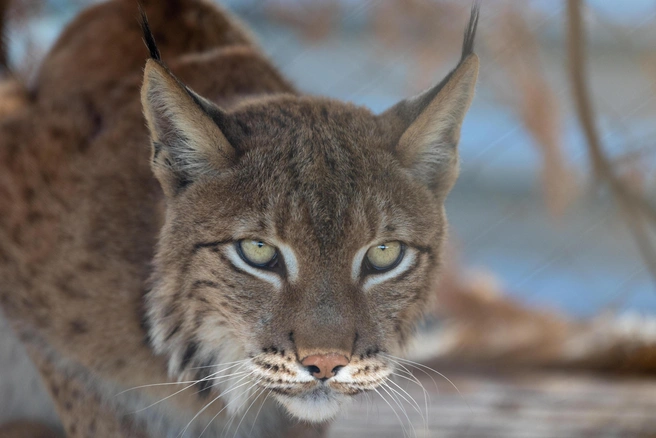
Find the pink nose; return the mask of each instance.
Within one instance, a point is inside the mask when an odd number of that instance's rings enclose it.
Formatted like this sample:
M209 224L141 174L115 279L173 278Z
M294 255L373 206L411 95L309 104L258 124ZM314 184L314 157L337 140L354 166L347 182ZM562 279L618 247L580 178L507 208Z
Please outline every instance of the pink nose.
M315 378L322 380L328 379L334 376L339 370L341 368L345 366L349 363L349 359L343 355L335 353L331 353L329 354L319 354L308 356L301 361L301 364L309 370Z

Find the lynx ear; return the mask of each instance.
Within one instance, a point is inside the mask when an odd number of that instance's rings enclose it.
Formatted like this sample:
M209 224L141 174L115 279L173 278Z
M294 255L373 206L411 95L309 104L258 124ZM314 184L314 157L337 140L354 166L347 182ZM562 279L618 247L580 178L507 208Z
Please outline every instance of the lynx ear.
M400 102L381 115L384 124L392 130L397 141L394 151L402 165L410 170L415 176L440 196L446 196L458 176L458 157L457 148L462 123L471 103L478 74L479 63L478 58L473 52L473 44L478 18L478 5L475 3L465 37L461 62L441 83L419 95Z
M143 110L150 131L153 148L152 157L152 168L167 196L174 196L182 188L199 177L216 174L230 165L235 155L235 151L207 111L210 103L201 98L183 85L157 60L149 59L146 64L141 95ZM219 111L215 106L214 111Z

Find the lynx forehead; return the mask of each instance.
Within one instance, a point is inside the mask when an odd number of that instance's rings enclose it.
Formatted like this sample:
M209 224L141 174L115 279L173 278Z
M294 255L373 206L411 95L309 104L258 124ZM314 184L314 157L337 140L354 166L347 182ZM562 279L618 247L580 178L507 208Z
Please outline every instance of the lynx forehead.
M157 353L166 355L172 376L191 376L200 382L203 396L216 391L233 413L245 408L267 389L294 417L318 423L332 418L350 396L381 386L394 370L392 355L399 354L428 301L439 269L441 245L446 231L443 203L457 176L457 147L461 123L471 102L479 65L472 48L479 11L474 7L465 38L461 61L443 82L416 97L401 102L379 116L363 108L328 99L287 94L273 95L222 108L184 85L164 65L144 17L143 27L151 58L146 64L141 98L153 145L151 166L167 197L166 221L161 234L146 305L151 343Z

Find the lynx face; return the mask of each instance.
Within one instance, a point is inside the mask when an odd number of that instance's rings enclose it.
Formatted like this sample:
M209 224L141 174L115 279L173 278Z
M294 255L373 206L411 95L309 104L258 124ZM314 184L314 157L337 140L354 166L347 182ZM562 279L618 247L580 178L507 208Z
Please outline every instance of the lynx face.
M457 175L457 144L461 122L472 98L479 61L471 51L476 16L472 18L461 63L442 84L377 116L365 109L326 99L291 96L274 96L247 103L228 112L215 106L178 82L156 57L146 65L142 99L153 142L153 169L167 197L167 214L157 253L151 290L145 300L154 350L168 356L171 375L198 379L202 395L220 394L231 412L242 410L266 389L296 417L309 421L323 421L334 416L348 397L381 386L394 370L388 354L398 355L432 294L446 225L442 204Z

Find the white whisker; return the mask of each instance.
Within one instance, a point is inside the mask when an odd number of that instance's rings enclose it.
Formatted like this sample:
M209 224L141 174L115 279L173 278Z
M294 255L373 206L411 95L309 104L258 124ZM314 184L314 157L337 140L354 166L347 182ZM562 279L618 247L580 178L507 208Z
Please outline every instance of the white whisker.
M115 397L125 393L131 391L138 389L146 388L150 387L165 386L185 384L190 384L188 383L195 384L201 380L189 380L187 381L167 382L161 383L149 384L132 387L124 390L114 395Z
M273 390L269 390L269 391L262 402L260 406L252 423L248 436L252 436L252 433L256 423L258 417L266 401L270 395L272 391ZM265 386L265 390L269 388L270 385Z
M229 402L210 420L206 426L202 431L198 438L201 438L202 436L209 427L214 420L226 409L227 409L230 404L236 400L238 399L236 397L235 399L230 402ZM258 384L259 380L256 382L244 391L245 392L249 391L250 389ZM246 383L239 385L239 387L243 386L249 383L251 383L251 381L247 382L244 382Z
M133 413L138 413L150 408L178 394L188 389L201 382L209 380L217 380L223 378L222 376L216 378L212 377L221 372L219 371L203 378L195 381L189 385L179 390L174 393L167 396L145 407L138 409Z
M257 401L260 396L261 395L265 392L266 388L262 388L262 389L258 391L256 390L255 392L256 396L247 408L243 414L242 417L237 426L234 433L233 438L236 438L237 436L238 431L243 421L255 402ZM259 383L259 380L258 382L255 383Z
M233 367L228 367L211 374L201 379L175 382L170 382L142 385L130 388L122 391L116 394L115 396L118 396L126 392L134 390L139 389L158 386L163 386L185 384L190 384L184 388L149 405L134 412L137 413L147 409L160 403L194 386L194 385L207 380L212 380L214 376Z
M397 393L385 383L384 383L379 387L388 394L400 409L402 413L405 417L410 427L412 428L413 434L416 438L417 434L412 422L405 408L396 395Z
M134 413L138 413L150 408L174 396L192 387L196 384L198 383L198 381L194 381L193 383L177 391L176 392L165 397L145 407L141 408L134 412Z
M404 389L399 385L389 378L388 383L395 385L399 390L406 394L408 398L406 398L402 393L398 393L399 396L404 399L407 403L411 404L421 417L427 428L427 417L425 417L419 405L415 399ZM388 388L393 390L393 388L389 387Z
M392 360L395 364L404 370L411 378L416 379L418 380L411 370L410 371L407 367L397 360L393 359L392 357L388 357L388 359ZM418 370L420 371L428 376L434 384L437 393L439 394L440 390L438 385L433 376L429 374L425 371L421 369Z
M209 386L198 391L194 394L198 394L204 390L209 390L207 389L213 388L219 384L224 382L232 377L242 376L249 373L249 371L242 371L230 374L227 375L209 379L205 379L206 381L210 381L212 382Z
M429 375L424 369L433 372L439 376L445 379L457 392L461 398L466 404L473 415L473 410L468 402L461 392L453 382L443 374L425 365L405 359L400 358L386 354L383 355L394 360L401 361Z
M366 398L367 400L367 406L366 423L368 423L370 414L370 410L372 405L372 401L370 396L367 391L362 393Z
M233 385L230 389L226 391L221 393L215 398L207 404L189 421L185 427L178 436L178 438L184 435L184 434L189 427L196 418L209 408L210 405L220 398L236 389L249 383L249 381L237 386L233 386L249 377L254 371L247 375L242 377L236 382ZM227 405L219 411L219 413L223 411ZM212 420L217 417L215 416ZM206 428L202 431L205 431L207 427Z
M394 408L383 396L376 388L372 389L379 395L392 410L394 414L398 420L400 424L404 434L404 437L408 435L407 431L401 418L398 414Z
M191 370L208 368L217 367L221 367L227 365L232 365L232 367L236 366L236 365L247 362L251 360L252 359L248 358L246 359L238 360L238 361L222 363L210 365L194 367L187 368Z
M402 378L418 385L422 389L425 403L426 421L429 417L429 404L431 403L430 396L428 392L421 383L414 375L410 374L412 378L393 372L393 376L397 377ZM426 423L426 427L428 427L428 423Z

